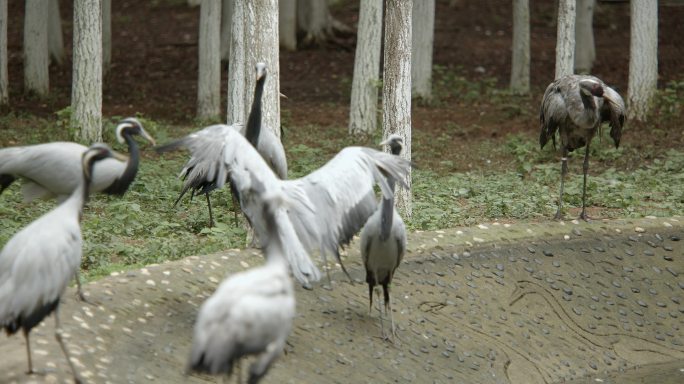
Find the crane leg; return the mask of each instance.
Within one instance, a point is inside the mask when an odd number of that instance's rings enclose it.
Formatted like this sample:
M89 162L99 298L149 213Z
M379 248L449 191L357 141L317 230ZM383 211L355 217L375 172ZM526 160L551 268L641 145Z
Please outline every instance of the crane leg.
M26 341L26 345L28 360L28 369L27 374L31 374L35 373L33 369L32 361L30 344L29 337L29 333L30 331L26 329L23 329L23 333Z
M207 193L205 193L205 195L208 207L209 215L209 227L213 227L214 225L214 223L212 209L209 194Z
M581 219L588 221L589 219L586 213L586 200L587 178L589 166L589 162L590 142L587 142L586 147L584 160L583 165L583 181L582 204L582 210L580 216Z
M563 198L564 184L564 180L568 171L568 167L567 163L568 159L568 150L564 145L562 149L561 166L561 178L560 191L558 205L558 209L554 217L557 221L562 219L562 208Z
M234 215L234 226L237 228L239 224L238 219L238 215L239 203L234 193L231 192L232 203Z
M70 356L62 338L62 331L59 319L58 311L59 309L59 303L54 311L55 323L55 337L59 344L62 350L71 369L74 378L74 382L79 384L83 382L80 378L75 367L72 362Z

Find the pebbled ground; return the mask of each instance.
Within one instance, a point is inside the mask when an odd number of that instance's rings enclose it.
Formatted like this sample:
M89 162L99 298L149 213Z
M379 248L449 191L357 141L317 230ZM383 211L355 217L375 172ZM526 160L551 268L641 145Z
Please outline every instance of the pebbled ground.
M476 227L409 234L409 251L395 278L392 298L398 337L393 344L382 339L377 308L368 316L368 295L356 242L349 249L344 260L356 282L352 285L334 267L332 287L322 284L309 291L297 288L298 315L286 351L263 382L274 383L420 382L425 383L519 383L596 382L597 377L605 383L684 382L684 221L682 217L590 222L487 224ZM73 287L66 292L60 312L69 347L84 379L93 383L184 383L221 382L213 377L183 375L198 306L211 294L224 275L261 263L258 250L230 250L220 254L196 256L175 262L119 273L84 286L95 306L76 301ZM43 375L25 376L26 360L24 339L18 335L0 340L0 382L70 382L69 369L53 337L54 319L50 318L32 332L34 367L48 371Z

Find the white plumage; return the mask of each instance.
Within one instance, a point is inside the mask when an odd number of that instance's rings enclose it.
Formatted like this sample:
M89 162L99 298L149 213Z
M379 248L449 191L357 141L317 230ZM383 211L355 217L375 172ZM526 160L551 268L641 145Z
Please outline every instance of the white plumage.
M320 250L323 255L332 254L339 258L338 247L347 244L360 229L377 206L374 189L375 184L380 186L383 196L388 197L393 193L386 179L386 174L402 182L411 164L407 160L369 148L359 147L346 147L321 168L302 178L291 180L280 180L246 139L235 130L214 126L204 130L221 131L222 136L202 135L193 134L167 145L167 149L187 147L193 156L182 172L187 177L187 181L204 178L216 180L216 187L221 188L229 175L240 200L241 207L259 238L267 235L263 218L260 213L263 197L250 189L254 181L260 182L273 191L282 191L289 201L288 217L298 238L307 250ZM286 255L295 277L304 285L320 279L320 272L306 253L292 253L288 251ZM222 139L221 156L216 156L216 150L207 151L205 147ZM201 172L195 164L205 164Z
M265 265L235 274L223 281L216 291L201 307L195 326L189 368L196 371L218 374L222 373L231 374L234 366L244 355L260 355L250 367L248 383L256 383L264 376L273 362L283 351L295 314L295 300L293 287L289 275L287 263L284 257L285 247L301 247L281 205L283 197L281 193L265 192L264 185L257 182L257 192L263 196L262 214L266 223L268 236L262 238L266 260Z
M89 192L88 186L94 171L93 164L113 158L123 161L124 157L112 151L105 144L94 144L82 156L82 172L81 181L68 199L51 211L42 216L17 233L9 240L0 253L0 325L10 335L22 329L26 339L30 373L32 369L29 336L31 329L37 325L47 316L54 311L57 328L56 336L70 364L68 354L61 340L57 310L60 298L66 287L80 267L82 252L82 240L79 221L81 213Z
M23 179L22 193L25 203L38 198L50 198L55 197L60 201L65 200L77 187L82 179L81 158L88 148L80 144L69 142L54 142L50 143L0 149L0 193L6 188L17 178ZM139 149L132 135L140 135L154 145L154 140L143 128L141 123L136 118L127 118L120 122L116 129L117 138L121 143L126 142L129 148L130 157L125 161L110 158L96 164L92 184L90 188L92 192L103 192L120 195L125 192L136 176L139 162Z

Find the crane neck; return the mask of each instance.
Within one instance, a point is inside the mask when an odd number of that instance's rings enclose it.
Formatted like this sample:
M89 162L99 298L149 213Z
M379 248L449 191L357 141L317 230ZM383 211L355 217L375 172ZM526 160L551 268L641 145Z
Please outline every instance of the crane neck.
M380 239L385 242L389 237L393 225L394 205L395 180L391 177L386 178L392 193L389 198L383 198L381 205L381 212L380 214L381 218Z
M129 153L129 158L126 164L126 166L122 174L108 187L103 191L108 194L120 195L124 194L132 183L136 176L138 171L140 158L139 146L130 133L125 131L122 135L128 147Z
M256 148L258 143L262 122L262 113L261 109L262 103L262 99L266 77L265 75L256 81L253 103L250 112L247 123L245 136L250 143Z
M86 176L85 171L82 178L77 187L71 194L62 204L64 206L68 206L72 210L78 212L79 220L81 219L83 209L88 200L90 189L91 179ZM89 172L92 176L92 169L93 167L92 164L88 165L90 167Z

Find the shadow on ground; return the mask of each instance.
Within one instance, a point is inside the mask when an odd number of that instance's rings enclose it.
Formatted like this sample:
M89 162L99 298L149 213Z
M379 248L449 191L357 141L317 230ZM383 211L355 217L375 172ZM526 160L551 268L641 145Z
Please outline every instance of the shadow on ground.
M684 375L684 272L684 219L676 217L582 223L501 224L410 234L408 255L395 277L393 295L398 337L394 344L382 340L377 309L368 317L368 297L357 244L353 244L345 258L357 281L352 286L335 270L332 287L318 286L313 291L297 290L298 315L286 352L264 381L275 383L415 382L520 383L593 382L597 377L605 382L682 382ZM193 383L218 381L208 376L183 376L197 309L225 275L261 263L259 252L232 250L220 254L192 257L175 262L117 274L86 285L89 296L100 304L92 306L76 301L73 287L68 290L61 311L62 322L77 364L87 381L95 383ZM27 377L24 339L18 336L4 339L0 347L0 382L64 382L71 376L53 335L55 321L51 318L31 334L35 367L47 369L47 375Z

